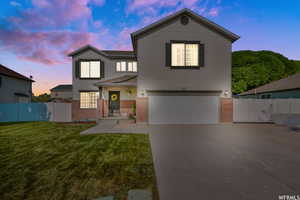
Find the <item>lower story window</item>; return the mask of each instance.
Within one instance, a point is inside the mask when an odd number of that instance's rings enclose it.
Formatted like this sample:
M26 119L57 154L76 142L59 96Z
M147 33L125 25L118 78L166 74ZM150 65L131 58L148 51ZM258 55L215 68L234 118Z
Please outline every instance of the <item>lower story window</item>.
M99 96L99 92L80 92L80 108L97 108L97 100Z

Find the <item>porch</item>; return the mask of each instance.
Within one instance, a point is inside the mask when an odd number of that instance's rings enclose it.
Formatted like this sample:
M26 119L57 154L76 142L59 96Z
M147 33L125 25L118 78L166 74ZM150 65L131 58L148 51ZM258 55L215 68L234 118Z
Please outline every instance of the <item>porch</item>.
M119 119L134 118L136 113L135 111L136 107L136 97L137 91L136 84L137 80L136 75L126 75L119 77L101 81L95 84L99 89L99 97L98 104L99 118L102 119L115 119L113 118Z

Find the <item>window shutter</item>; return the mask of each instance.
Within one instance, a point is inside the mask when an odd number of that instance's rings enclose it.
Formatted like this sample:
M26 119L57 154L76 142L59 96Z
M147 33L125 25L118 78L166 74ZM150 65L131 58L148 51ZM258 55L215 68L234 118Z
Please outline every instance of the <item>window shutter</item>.
M105 75L104 71L105 66L104 68L104 62L102 61L100 61L100 78L104 78L104 73Z
M166 60L166 67L170 67L171 65L171 44L170 43L166 43L165 49L166 47L165 51L166 49L166 56L165 54L166 58L165 57Z
M80 78L80 61L79 60L75 62L75 76L76 78Z
M199 44L199 57L198 55L199 61L199 66L204 67L204 63L205 59L204 61L205 57L204 51L205 49L205 45L203 44Z

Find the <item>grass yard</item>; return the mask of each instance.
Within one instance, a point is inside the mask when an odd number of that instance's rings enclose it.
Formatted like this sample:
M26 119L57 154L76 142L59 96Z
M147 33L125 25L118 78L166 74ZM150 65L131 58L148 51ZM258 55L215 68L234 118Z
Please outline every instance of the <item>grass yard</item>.
M127 192L131 189L147 189L153 192L156 198L157 194L152 158L149 141L147 135L101 135L79 136L80 132L92 126L88 124L61 124L45 122L26 123L0 124L0 200L31 199L41 200L46 199L56 200L75 199L93 199L108 195L115 195L118 199L122 200L126 199Z

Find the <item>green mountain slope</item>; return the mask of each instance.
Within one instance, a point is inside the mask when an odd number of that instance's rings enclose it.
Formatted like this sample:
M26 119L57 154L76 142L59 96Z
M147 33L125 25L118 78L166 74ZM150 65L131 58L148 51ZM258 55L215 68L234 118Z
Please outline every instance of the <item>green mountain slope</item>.
M270 82L276 80L286 77L295 73L300 72L300 61L296 61L290 60L286 57L278 53L270 51L251 51L247 50L245 51L239 51L233 52L232 59L232 90L234 94L238 94L245 91L252 89Z

